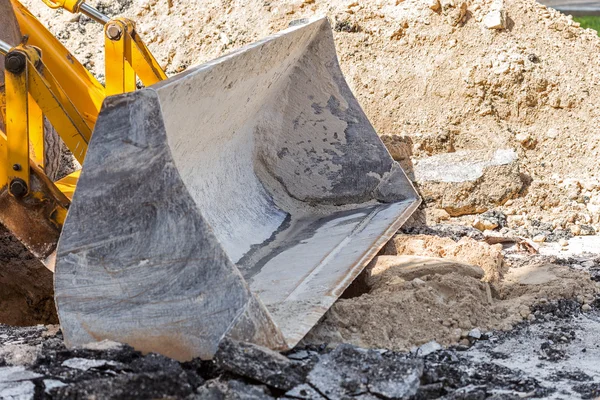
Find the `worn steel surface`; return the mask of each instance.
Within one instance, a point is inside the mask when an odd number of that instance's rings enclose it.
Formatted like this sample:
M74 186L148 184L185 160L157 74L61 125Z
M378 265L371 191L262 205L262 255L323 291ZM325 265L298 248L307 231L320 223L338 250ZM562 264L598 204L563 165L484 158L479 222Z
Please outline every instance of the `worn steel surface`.
M179 359L210 358L225 335L282 350L293 346L305 335L418 205L418 196L399 165L393 161L346 84L339 67L328 20L316 18L151 87L133 93L108 98L100 114L58 248L55 283L57 306L64 336L69 346L104 339L126 342L143 351L156 351Z

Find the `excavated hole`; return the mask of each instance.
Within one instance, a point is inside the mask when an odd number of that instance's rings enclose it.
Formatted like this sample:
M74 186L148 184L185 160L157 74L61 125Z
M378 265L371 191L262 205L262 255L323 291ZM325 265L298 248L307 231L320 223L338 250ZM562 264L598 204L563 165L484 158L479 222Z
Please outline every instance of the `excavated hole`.
M53 279L53 274L39 261L8 231L0 224L0 324L19 326L27 326L41 324L58 324L58 319L54 302Z

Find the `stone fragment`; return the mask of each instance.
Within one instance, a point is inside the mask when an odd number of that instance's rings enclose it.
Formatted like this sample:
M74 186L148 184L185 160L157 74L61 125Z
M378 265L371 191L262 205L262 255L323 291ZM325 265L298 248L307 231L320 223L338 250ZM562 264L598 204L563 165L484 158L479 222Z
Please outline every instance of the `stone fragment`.
M42 337L49 337L56 336L60 330L60 325L49 325L45 326L46 329L47 330L42 333Z
M301 351L296 351L287 355L288 358L294 360L304 360L309 358L310 357L310 353L308 351L304 350L299 350Z
M30 371L26 370L24 366L13 366L11 367L0 367L0 383L9 382L15 382L34 379L41 377L43 375Z
M463 1L449 1L442 4L442 11L446 17L446 22L452 26L456 26L460 24L463 20L467 12L467 3Z
M586 225L581 225L580 228L580 235L583 236L588 236L595 235L595 230L592 226Z
M412 155L413 141L409 136L401 135L391 135L385 134L380 137L388 151L394 160L399 162L403 169L409 174L412 170L412 162L410 158Z
M429 225L435 224L439 223L443 221L447 221L451 218L447 211L443 209L432 208L428 208L425 210L426 214L426 219Z
M62 366L83 371L86 371L91 369L96 368L107 366L113 366L117 364L112 361L81 358L72 358L67 360L66 360L61 364Z
M148 373L155 372L167 372L170 374L176 375L184 371L183 370L180 363L172 359L156 353L151 353L136 359L128 366L135 372L144 372Z
M415 352L416 354L424 357L435 352L442 350L443 348L440 344L435 341L430 341L418 347Z
M30 380L43 376L31 371L27 371L23 366L15 366L11 367L0 367L0 398L10 400L28 400L34 398L35 390L35 385Z
M45 387L45 393L49 395L51 391L56 388L67 386L68 385L59 380L49 379L45 379L44 378L43 383Z
M523 319L528 319L528 318L531 313L529 307L525 306L522 306L519 311L519 313Z
M39 355L40 351L39 347L26 344L7 344L0 347L0 360L4 360L6 364L15 366L20 365L24 366L31 365L36 361Z
M483 231L492 230L496 229L498 226L498 224L492 221L484 219L476 218L473 222L473 227L483 232Z
M591 260L588 260L581 263L581 265L585 268L593 268L597 265L596 264L595 262Z
M423 363L418 360L408 360L394 353L388 352L382 355L375 350L365 350L346 344L341 344L329 354L323 355L308 376L308 380L311 385L330 400L340 400L363 394L370 393L369 399L385 398L396 399L408 398L416 394L423 370Z
M537 243L542 243L546 241L546 235L540 234L538 234L532 238L533 241Z
M416 135L413 139L414 143L414 147L418 154L423 152L430 156L436 154L450 153L455 152L454 141L455 138L453 133L449 132L440 132L436 133L425 133Z
M414 177L423 198L427 203L446 210L452 216L457 216L482 213L517 196L523 187L523 183L519 168L517 154L511 149L503 149L492 153L477 151L458 151L453 153L439 154L414 161Z
M561 247L567 247L569 244L568 240L564 239L560 239L558 242Z
M591 310L592 308L589 304L586 304L582 305L581 309L582 311L587 312Z
M478 328L474 328L468 333L468 337L479 340L482 336L482 333L480 329Z
M488 13L484 18L482 22L487 29L505 29L506 25L505 11L497 9L498 10L493 10Z
M523 148L528 149L532 149L536 147L537 142L531 135L524 133L520 133L515 136L515 138L520 144Z
M224 339L220 344L215 357L216 364L221 368L228 371L260 382L278 389L287 390L304 383L307 372L306 367L302 363L291 360L276 352L266 348L253 344L241 342L230 339Z

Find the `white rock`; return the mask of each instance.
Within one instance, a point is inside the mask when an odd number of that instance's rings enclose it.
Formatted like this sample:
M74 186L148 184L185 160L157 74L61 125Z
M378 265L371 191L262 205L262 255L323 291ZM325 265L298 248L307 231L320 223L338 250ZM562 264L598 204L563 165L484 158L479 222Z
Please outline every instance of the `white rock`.
M491 11L484 17L482 22L487 29L503 29L506 27L505 14L504 10L500 9L496 9Z
M441 345L435 341L431 341L422 345L417 349L417 353L422 356L426 356L430 354L438 351L442 349Z
M582 311L586 312L591 310L591 306L588 304L584 304L581 308Z
M468 334L468 336L475 339L479 339L481 338L482 334L479 328L473 328Z
M41 377L41 375L31 371L27 371L23 366L17 366L13 367L0 367L0 399L23 400L34 399L35 389L35 385L29 380Z
M115 365L115 363L111 361L103 360L99 360L79 358L74 358L63 361L62 366L74 369L78 369L84 371L94 368L96 368L107 365Z
M532 240L535 242L540 243L545 242L546 240L546 236L542 234L540 234L535 236L534 236Z
M492 166L508 165L517 161L518 157L516 151L512 149L500 149L495 151L490 158L486 153L471 151L457 151L453 153L447 153L439 154L418 160L420 161L414 164L414 173L417 182L423 182L432 181L453 183L471 181L475 181L484 175L485 168Z
M426 282L419 278L415 278L411 281L416 285L424 285L425 283Z
M0 399L13 400L27 400L34 399L35 389L35 385L30 381L18 381L16 382L0 382Z
M12 367L0 367L0 383L9 382L16 382L18 381L35 379L40 377L43 375L30 371L26 370L23 366L16 366Z
M66 386L68 385L62 382L62 381L50 379L43 380L43 381L45 388L45 393L50 395L50 391L55 388Z
M558 242L560 246L565 247L567 247L569 244L568 240L564 239L560 239Z

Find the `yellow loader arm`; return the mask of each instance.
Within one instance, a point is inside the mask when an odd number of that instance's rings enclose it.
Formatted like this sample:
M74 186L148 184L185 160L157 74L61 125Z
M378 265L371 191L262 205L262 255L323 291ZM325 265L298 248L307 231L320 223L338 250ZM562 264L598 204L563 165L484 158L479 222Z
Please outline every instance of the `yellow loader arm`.
M17 236L36 257L45 261L54 251L79 174L79 170L54 183L44 175L44 116L48 119L79 163L83 164L92 131L105 97L135 90L137 77L146 85L151 85L167 77L137 34L133 22L123 18L110 19L82 1L57 3L45 2L53 8L62 7L72 12L81 12L105 25L106 71L106 88L101 85L27 9L16 0L11 0L11 6L18 26L25 39L17 45L0 40L0 54L5 55L5 95L0 94L4 131L0 130L0 188L6 188L0 195L0 222Z

